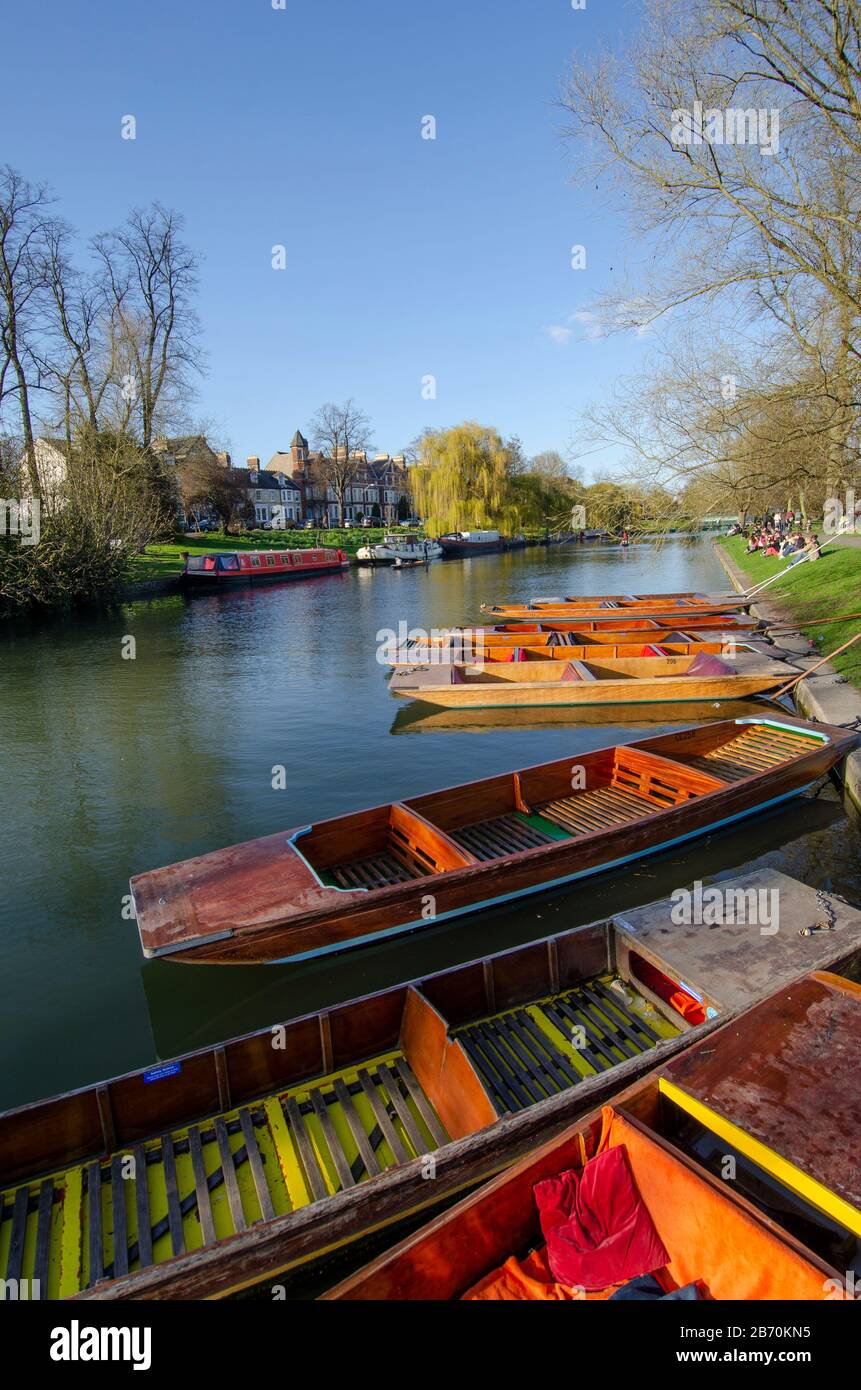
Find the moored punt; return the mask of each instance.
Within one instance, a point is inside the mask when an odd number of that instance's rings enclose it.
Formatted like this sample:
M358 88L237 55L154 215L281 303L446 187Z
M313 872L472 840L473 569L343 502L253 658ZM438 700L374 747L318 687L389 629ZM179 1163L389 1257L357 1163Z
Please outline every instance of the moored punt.
M447 629L432 638L437 641L447 640L449 632L465 631L478 633L483 631L495 635L510 634L516 636L524 632L549 633L570 633L576 642L578 633L592 634L605 632L638 633L642 632L679 631L678 618L646 618L635 616L608 618L596 617L542 618L537 621L534 612L530 618L523 618L482 626ZM759 621L744 613L692 613L684 617L684 630L715 629L730 631L755 629L760 625Z
M708 637L707 633L668 632L654 637L641 634L581 634L581 643L550 641L533 643L530 633L517 638L507 635L500 637L486 636L477 640L453 638L450 643L425 646L415 641L384 655L386 664L396 667L451 664L478 665L487 662L555 661L560 662L590 658L633 659L653 656L686 656L749 653L768 659L777 655L777 649L765 640L745 640L732 634L725 641L720 633L711 640L697 640ZM571 634L536 634L540 637L560 638Z
M515 608L528 607L534 614L561 607L580 608L595 608L613 610L636 610L639 606L663 603L681 607L710 607L727 605L731 608L750 605L739 593L725 594L711 594L693 591L622 594L563 595L551 597L535 597L526 604L504 605L481 605L485 610L502 613Z
M605 748L284 831L137 876L131 882L143 954L201 963L259 963L338 950L363 940L426 926L616 867L756 813L810 787L856 746L858 732L786 717L722 721Z
M349 567L349 560L340 549L308 549L219 552L185 556L183 580L191 590L230 587L237 585L308 578L316 575L340 573Z
M635 618L655 618L663 622L686 623L693 616L719 616L748 610L752 601L740 596L725 599L701 600L667 597L648 598L627 600L620 596L614 600L564 600L512 605L482 605L481 609L490 619L508 622L523 619L531 621L538 620L574 619L591 620L601 619L610 612Z
M394 695L446 708L506 708L551 706L578 707L653 704L744 699L780 686L798 672L792 665L755 653L738 653L730 658L713 655L656 655L619 658L604 656L602 651L586 660L570 656L564 665L540 656L533 660L463 664L457 661L396 667L389 686Z
M857 1104L857 1061L861 1047L861 986L833 973L817 972L780 991L625 1090L605 1106L412 1235L325 1295L327 1299L396 1300L609 1298L622 1283L653 1272L663 1292L697 1285L697 1296L722 1300L811 1300L852 1298L845 1285L861 1251L861 1112ZM663 1249L639 1247L637 1268L628 1245L625 1263L613 1259L604 1242L595 1241L601 1265L583 1260L584 1237L575 1253L552 1231L552 1220L541 1229L536 1199L557 1198L561 1219L567 1212L565 1188L551 1181L565 1173L581 1174L590 1162L590 1193L604 1194L603 1210L614 1214L613 1184L627 1168ZM732 1182L726 1182L726 1159L736 1159ZM598 1229L613 1231L613 1214Z
M390 732L395 735L444 732L477 733L502 729L528 731L549 728L563 729L575 724L579 730L587 726L607 728L609 719L600 706L584 706L572 712L564 707L547 706L507 709L449 710L415 701L397 702ZM639 731L639 737L647 726L656 725L662 730L674 724L682 725L694 721L713 722L727 718L724 708L712 701L690 701L681 704L641 705L628 708L614 707L611 722L614 728L632 727ZM736 719L744 717L761 718L769 704L779 719L788 711L786 705L767 696L759 696L751 700L734 702L731 712Z
M631 627L593 624L579 628L573 623L538 624L514 623L501 625L406 631L396 650L411 654L435 647L542 647L550 649L581 646L643 645L647 643L713 643L720 647L732 642L757 640L753 632L756 625L751 620L729 618L722 627L719 619L711 619L703 626L661 626L654 620L631 621Z
M41 1297L142 1298L218 1296L298 1266L372 1231L433 1206L507 1166L545 1137L776 988L825 965L839 967L861 949L861 912L772 871L720 884L728 902L780 901L780 932L764 937L756 911L734 909L707 930L666 930L673 903L665 901L535 942L138 1072L0 1115L0 1278L39 1280ZM833 914L834 931L803 936L826 909ZM434 1181L426 1181L429 1154L434 1154Z

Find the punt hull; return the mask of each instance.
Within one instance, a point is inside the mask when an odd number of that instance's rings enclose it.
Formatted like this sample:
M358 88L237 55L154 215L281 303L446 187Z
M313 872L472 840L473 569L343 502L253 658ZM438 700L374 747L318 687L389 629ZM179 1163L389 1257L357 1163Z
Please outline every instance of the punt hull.
M152 1072L139 1071L0 1115L0 1220L19 1229L0 1277L28 1276L37 1212L46 1187L59 1216L50 1242L61 1257L59 1296L82 1300L216 1298L309 1264L348 1243L429 1209L499 1172L561 1129L785 984L853 957L861 942L861 913L832 897L835 933L804 937L799 930L823 911L814 890L769 869L726 884L741 894L765 889L780 893L782 932L776 938L752 937L746 921L730 918L706 932L666 931L668 900L520 946L283 1024L282 1046L275 1050L271 1028L173 1059ZM372 1141L380 1161L313 1195L312 1170L321 1175L326 1147L350 1164L353 1156L320 1117L326 1109L337 1115L333 1093L378 1068L380 1054L416 1088L443 1130L426 1136L432 1147L386 1158ZM559 1034L549 1055L526 1059L529 1079L549 1094L500 1104L495 1081L469 1041L487 1028L529 1027L526 1009L558 1010L566 999L582 1010L591 1047L610 1044L618 1056L548 1087L546 1065L557 1068L579 1047ZM178 1158L170 1238L156 1194L165 1189L164 1152L202 1144L212 1156L220 1125L243 1133L244 1147L232 1149L234 1174L208 1163L210 1197L191 1175L188 1157ZM302 1171L309 1190L291 1209L252 1220L246 1198L256 1190L262 1207ZM596 988L617 1011L616 1033L593 1029L586 1000ZM90 1183L97 1177L114 1220L93 1222L88 1205ZM130 1208L139 1218L124 1230L131 1268L117 1257L117 1215ZM139 1258L141 1220L159 1225L162 1247ZM139 1185L137 1166L128 1180L118 1160L146 1150L149 1178ZM296 1136L305 1128L296 1106L319 1119L314 1154ZM649 1022L652 1042L618 1047L639 1019ZM245 1217L224 1195L244 1173ZM676 1003L678 990L700 1005L694 1013ZM23 1242L21 1191L30 1198ZM229 1157L223 1129L218 1145L222 1166ZM219 1223L208 1237L201 1211ZM241 1218L235 1229L225 1224L228 1208ZM119 1199L129 1180L134 1192L129 1205ZM427 1181L427 1159L434 1153L435 1179ZM347 1115L356 1134L357 1114L347 1101ZM364 1122L366 1141L372 1140L370 1112Z
M406 683L389 687L396 696L447 709L564 708L620 707L698 702L721 704L749 698L778 686L791 672L784 670L777 674L706 678L694 677L670 677L624 681L603 680L595 683L537 682L530 685L424 685L412 687Z
M511 1257L516 1261L545 1244L534 1195L536 1184L572 1169L578 1170L608 1146L624 1144L634 1183L666 1249L671 1289L696 1280L710 1300L850 1301L855 1294L846 1265L846 1239L828 1242L823 1224L793 1224L793 1197L806 1199L811 1216L823 1214L845 1233L861 1233L857 1154L860 1125L846 1102L860 1032L861 987L833 972L818 970L764 1000L615 1096L611 1106L594 1111L321 1296L323 1300L444 1301L469 1297L485 1279L497 1277ZM753 1177L740 1169L737 1181L726 1183L685 1138L683 1119L693 1115L706 1135L733 1146L756 1164ZM820 1097L829 1094L843 1123L833 1125L834 1145L824 1143ZM499 1297L517 1300L542 1297L524 1283ZM799 1035L804 1033L804 1068L799 1069ZM584 1296L568 1285L568 1298ZM767 1196L757 1172L766 1174ZM612 1284L595 1297L607 1298Z
M787 716L780 720L736 720L620 745L585 758L663 753L686 800L658 813L637 813L636 818L483 861L461 851L458 867L378 888L358 889L327 886L308 858L320 836L343 833L313 824L136 877L131 883L143 953L186 963L229 964L276 962L334 952L374 939L429 927L441 921L557 887L623 865L759 813L807 790L857 744L856 734L828 726L811 726ZM475 805L475 820L480 822L490 784L498 790L513 775L518 785L564 776L570 789L570 760L562 761L447 790L348 818L351 824L396 814L397 820L424 825L444 854L459 847L437 828L444 813ZM715 747L723 737L758 736L760 729L783 731L771 736L781 740L802 729L803 751L768 769L728 782L694 772L682 763L668 763L672 748ZM424 818L436 814L435 827Z

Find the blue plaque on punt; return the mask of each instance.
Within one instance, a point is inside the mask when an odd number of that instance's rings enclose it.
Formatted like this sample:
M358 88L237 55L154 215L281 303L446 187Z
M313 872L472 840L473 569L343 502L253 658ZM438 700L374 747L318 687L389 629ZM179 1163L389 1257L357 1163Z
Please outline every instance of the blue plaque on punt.
M149 1083L167 1078L175 1075L179 1073L181 1069L181 1064L178 1060L152 1068L144 1072L143 1077L144 1083Z

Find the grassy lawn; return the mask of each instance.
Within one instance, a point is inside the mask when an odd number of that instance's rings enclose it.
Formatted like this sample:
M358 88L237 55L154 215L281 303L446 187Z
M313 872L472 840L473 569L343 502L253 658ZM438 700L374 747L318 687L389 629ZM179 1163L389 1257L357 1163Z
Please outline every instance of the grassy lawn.
M182 552L197 554L223 551L314 548L318 546L341 549L352 556L361 546L381 541L384 534L402 529L405 534L416 534L407 528L340 528L328 530L253 531L239 536L225 536L219 533L184 536L178 535L173 542L149 546L144 554L134 557L131 578L133 582L178 575L183 569Z
M861 613L861 548L845 548L832 544L825 549L817 562L798 565L783 579L775 581L762 595L763 599L771 599L785 606L794 620L804 622L822 618L815 626L803 628L804 632L824 655L838 647L861 630L861 619L840 622L828 621L828 614ZM765 557L760 551L748 556L745 552L747 542L743 537L721 538L720 543L749 579L752 586L760 583L785 569L788 561L773 557ZM861 687L861 641L836 659L833 666L855 685Z

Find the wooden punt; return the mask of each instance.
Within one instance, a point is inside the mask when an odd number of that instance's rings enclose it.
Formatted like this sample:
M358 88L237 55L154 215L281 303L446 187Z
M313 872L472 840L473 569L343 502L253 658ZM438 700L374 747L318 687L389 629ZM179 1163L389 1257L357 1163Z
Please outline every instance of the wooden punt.
M430 640L447 641L450 632L465 631L469 633L487 632L496 636L506 634L570 632L576 642L578 633L593 634L603 632L639 633L645 631L654 632L679 630L679 623L671 616L664 618L623 617L613 618L585 618L576 616L567 618L542 617L538 621L534 612L530 619L524 618L489 624L483 627L458 627L445 630L437 637ZM760 622L745 613L732 613L696 614L684 615L683 624L685 631L716 628L728 631L756 629Z
M553 1283L533 1195L535 1184L570 1169L578 1170L600 1151L623 1145L638 1192L670 1257L660 1282L669 1290L699 1280L703 1296L718 1299L851 1299L846 1272L856 1268L861 1250L861 1111L857 1103L857 1069L861 1046L861 986L833 973L815 972L769 998L622 1092L604 1111L596 1111L324 1295L329 1300L447 1300L467 1297L582 1298L584 1293ZM726 1181L726 1156L737 1159L732 1182ZM586 1297L605 1298L613 1291L605 1288Z
M709 643L717 650L733 642L746 643L759 640L753 634L753 626L741 627L732 621L723 629L716 623L709 627L660 627L655 620L643 620L640 624L627 628L586 628L579 630L570 623L542 624L516 623L484 627L463 627L410 634L401 642L387 645L384 650L414 658L427 650L439 648L477 650L488 647L509 649L521 646L546 649L554 654L568 647L584 646L602 648L624 645L633 646L641 650L644 645L652 643L663 645Z
M393 735L446 732L477 733L502 729L523 731L570 728L574 723L578 730L591 726L607 729L609 723L615 729L632 728L631 737L642 737L645 730L653 725L662 731L673 725L683 726L693 721L714 722L727 718L724 707L714 702L686 702L682 704L640 705L625 709L615 706L610 720L600 706L582 707L572 712L563 707L535 707L508 709L449 710L415 701L403 701L396 704L390 731ZM761 718L770 707L777 719L792 711L787 703L762 696L750 700L733 702L732 713L736 719L744 717Z
M363 940L416 929L613 868L756 813L810 787L857 745L858 732L808 723L788 716L728 720L610 747L287 830L137 876L130 881L144 955L199 963L260 963L339 950Z
M775 657L778 649L765 640L742 640L731 633L728 641L716 634L715 640L697 640L698 634L669 632L659 638L627 633L627 641L615 640L623 634L598 634L598 640L588 634L581 634L582 642L549 642L534 644L530 633L514 639L508 635L498 640L491 636L473 640L467 636L464 640L453 639L449 644L425 646L412 642L385 655L385 663L394 667L413 667L455 664L463 666L500 662L547 661L564 662L594 658L600 661L606 658L623 660L659 656L729 655L731 660L736 653L751 654L767 659ZM571 634L537 634L537 636L567 637Z
M552 706L576 707L654 704L745 699L784 684L799 672L792 665L757 654L740 653L730 657L695 655L608 657L600 653L585 660L571 656L564 665L539 657L530 661L466 664L456 661L396 667L390 681L391 694L450 709Z
M747 611L753 601L740 594L725 595L685 594L668 593L648 595L623 595L567 596L555 598L539 598L523 603L497 605L481 604L482 611L495 618L505 621L522 618L533 620L544 618L569 618L581 615L591 618L628 615L638 618L662 616L678 619L689 613L711 615Z
M682 1047L809 970L847 961L861 953L861 912L771 870L720 885L743 904L778 894L781 931L766 937L750 924L751 911L729 910L706 931L666 930L672 902L663 901L440 973L0 1116L0 1278L38 1281L41 1298L182 1298L218 1296L317 1260L322 1254L444 1201L488 1177ZM826 909L834 916L834 931L802 936Z

